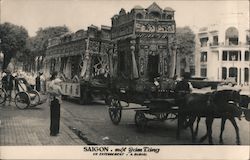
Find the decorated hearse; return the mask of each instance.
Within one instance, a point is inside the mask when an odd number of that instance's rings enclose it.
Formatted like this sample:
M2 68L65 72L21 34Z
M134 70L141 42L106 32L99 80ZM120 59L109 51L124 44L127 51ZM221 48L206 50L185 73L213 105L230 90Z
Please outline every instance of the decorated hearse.
M109 76L109 64L110 58L108 54L112 49L113 45L110 38L110 27L106 26L101 26L101 29L93 25L89 26L87 31L83 30L79 30L74 33L68 33L59 37L54 38L49 40L49 44L46 52L46 56L45 71L49 74L55 71L59 72L60 76L63 81L62 86L63 96L77 98L82 105L89 102L93 99L106 99L106 95L108 95Z

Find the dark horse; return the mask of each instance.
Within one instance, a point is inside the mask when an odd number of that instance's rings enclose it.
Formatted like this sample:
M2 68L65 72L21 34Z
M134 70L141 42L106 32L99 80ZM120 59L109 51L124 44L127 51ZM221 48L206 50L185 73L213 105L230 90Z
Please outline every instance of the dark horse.
M233 125L236 131L236 143L239 144L240 144L239 129L237 126L236 122L234 118L238 115L239 120L241 120L241 118L239 114L244 111L244 110L248 108L248 104L250 103L250 97L246 95L240 95L240 102L237 102L238 99L239 101L239 95L236 95L236 99L235 97L236 102L233 102L233 104L231 100L231 104L234 109L233 111L237 112L236 115L232 116L233 115L227 115L220 118L222 118L221 123L220 141L220 144L223 144L223 132L225 128L225 123L228 118ZM200 119L200 117L197 117L197 124L195 132L195 135L197 135L198 131L198 126ZM207 134L201 138L200 142L204 141L207 138Z
M181 101L179 106L180 108L179 112L178 125L178 129L177 136L179 135L179 131L184 122L188 119L186 126L190 128L192 136L192 141L194 142L196 138L198 130L198 124L201 116L206 118L206 125L207 131L206 135L201 138L201 141L205 140L208 136L209 140L209 144L213 144L212 137L212 125L214 118L222 118L221 126L220 143L224 143L223 142L222 136L226 120L229 119L233 125L235 129L236 133L236 140L237 144L240 144L239 129L235 120L235 117L239 117L243 113L239 107L240 100L240 96L239 91L231 90L224 90L220 91L215 91L211 93L203 94L189 94L184 97ZM194 133L193 126L195 121L197 117L198 120L195 132Z

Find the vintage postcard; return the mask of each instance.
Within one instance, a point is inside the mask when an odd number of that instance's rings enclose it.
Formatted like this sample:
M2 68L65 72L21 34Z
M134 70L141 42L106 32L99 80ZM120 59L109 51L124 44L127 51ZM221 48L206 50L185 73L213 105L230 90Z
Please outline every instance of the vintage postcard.
M0 76L1 80L0 95L0 159L127 159L148 159L152 160L179 159L237 159L244 160L249 159L250 131L250 57L249 0L223 0L219 1L211 0L88 0L0 0Z

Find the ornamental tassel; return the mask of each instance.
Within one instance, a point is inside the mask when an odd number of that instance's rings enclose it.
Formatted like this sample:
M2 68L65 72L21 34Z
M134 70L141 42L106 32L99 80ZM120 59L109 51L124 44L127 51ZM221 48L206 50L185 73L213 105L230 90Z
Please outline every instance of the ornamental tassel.
M84 56L82 69L81 72L80 76L84 78L82 79L88 80L89 76L88 74L89 74L88 68L90 56L89 58L89 39L87 39L86 42L86 48L87 48Z
M80 76L83 77L85 76L87 68L87 59L84 59L83 62L83 66L82 67Z
M135 52L134 54L135 47L133 46L131 46L132 54L132 68L133 66L132 71L132 78L135 79L139 78L138 70L135 57Z

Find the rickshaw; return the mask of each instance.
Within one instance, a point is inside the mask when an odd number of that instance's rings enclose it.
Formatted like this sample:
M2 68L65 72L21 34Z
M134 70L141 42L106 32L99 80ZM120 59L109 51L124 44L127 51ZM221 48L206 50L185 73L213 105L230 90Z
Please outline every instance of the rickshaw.
M1 104L5 103L8 99L8 98L14 99L15 104L17 108L22 109L24 109L30 107L35 107L40 104L41 104L41 97L39 92L31 88L31 87L25 78L21 78L15 77L14 84L14 90L11 92L14 93L14 97L12 98L13 94L9 95L8 95L3 86L0 89L0 104Z

